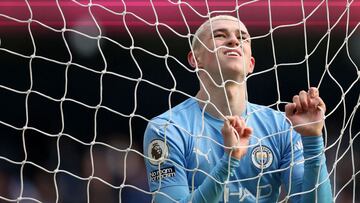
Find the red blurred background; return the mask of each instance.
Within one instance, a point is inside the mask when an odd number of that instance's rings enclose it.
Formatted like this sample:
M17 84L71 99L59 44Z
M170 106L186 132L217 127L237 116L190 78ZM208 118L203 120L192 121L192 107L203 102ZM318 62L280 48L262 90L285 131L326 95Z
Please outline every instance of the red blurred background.
M306 23L309 29L319 26L331 26L339 19L339 24L344 25L348 22L346 13L347 1L341 0L322 1L318 0L293 1L287 0L259 1L238 1L238 4L233 0L216 1L212 0L207 1L203 0L167 1L168 0L141 1L95 0L90 5L89 1L82 0L76 1L66 0L62 0L58 2L46 0L32 0L28 1L20 0L15 0L11 1L0 1L0 25L1 29L10 29L15 32L21 27L27 26L29 20L34 20L32 26L35 30L39 21L40 22L55 29L59 30L63 28L72 28L78 26L95 26L97 22L101 29L112 32L125 32L125 26L143 28L147 26L154 26L156 22L167 25L179 33L186 34L188 33L187 29L200 24L206 18L208 13L215 16L218 11L225 11L237 16L244 21L246 25L262 32L269 32L271 23L273 28L283 25L299 23L303 21L305 15L307 19ZM349 25L353 27L360 21L360 1L351 1L348 5L350 9L349 16Z

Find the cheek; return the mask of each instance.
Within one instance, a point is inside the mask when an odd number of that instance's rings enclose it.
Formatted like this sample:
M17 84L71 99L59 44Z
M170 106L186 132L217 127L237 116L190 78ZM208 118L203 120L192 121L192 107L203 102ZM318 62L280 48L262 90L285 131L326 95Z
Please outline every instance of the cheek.
M252 52L250 44L248 44L243 48L246 48L246 52L250 55L252 54Z
M206 51L206 54L205 52L203 56L205 57L203 59L207 61L212 61L216 60L216 54L213 52Z

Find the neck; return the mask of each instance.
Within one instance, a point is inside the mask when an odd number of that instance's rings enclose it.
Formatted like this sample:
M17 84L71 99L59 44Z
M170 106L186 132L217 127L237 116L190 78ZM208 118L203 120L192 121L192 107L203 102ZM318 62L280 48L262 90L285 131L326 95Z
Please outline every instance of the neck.
M218 87L214 85L205 84L206 91L202 86L196 96L197 98L205 101L208 100L212 103L207 105L205 110L213 116L219 118L223 119L223 116L237 115L239 116L245 111L246 105L246 83L237 84L232 82L228 82L225 87ZM204 107L205 103L200 102L200 106ZM208 95L206 92L207 89Z

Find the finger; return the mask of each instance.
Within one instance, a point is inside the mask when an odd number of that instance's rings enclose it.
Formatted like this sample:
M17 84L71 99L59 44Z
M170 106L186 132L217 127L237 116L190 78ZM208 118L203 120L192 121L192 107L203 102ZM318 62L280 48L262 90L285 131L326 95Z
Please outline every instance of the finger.
M302 90L301 92L300 90L299 97L302 110L306 111L308 108L308 96L307 92L306 92Z
M234 124L235 117L233 116L227 116L226 119L229 123L228 124L233 126Z
M324 102L320 97L317 97L313 100L316 100L317 106L316 105L317 110L319 107L324 114L325 114L326 110L326 106Z
M318 89L314 87L311 87L308 91L308 101L309 109L312 110L316 110L319 103L318 104L318 100L314 100L314 98L318 97L319 95Z
M301 112L303 111L302 106L301 108L300 100L298 95L295 95L293 98L293 103L295 104L296 110L296 111L300 113Z
M239 139L239 140L243 146L248 145L249 143L252 132L253 131L252 128L248 127L246 127L245 129L244 127L244 132L240 138Z
M230 125L235 128L236 128L238 124L237 125L238 122L236 116L231 116L230 118L229 116Z
M315 87L311 87L308 92L311 98L314 98L319 96L319 92L317 88Z
M231 119L231 125L234 127L238 126L240 124L240 120L239 116L231 116L230 119L231 117L230 121Z
M229 135L227 134L231 133L232 129L231 124L231 120L233 120L229 117L225 117L228 118L224 120L224 124L221 130L222 134L225 135Z
M235 128L239 135L240 136L242 135L244 131L245 123L243 119L237 116L236 117L236 124Z
M296 107L296 104L294 103L289 103L285 105L285 113L287 117L290 117L294 115Z
M230 116L226 116L226 120L225 118L224 123L226 122L230 122L228 123L232 122L230 121L234 119Z
M319 105L319 101L315 98L312 98L308 97L308 101L309 99L308 103L309 107L308 105L309 110L313 111L316 110L318 105Z
M246 138L250 137L253 131L253 129L249 127L246 127L245 129L244 127L244 131L242 135L242 138Z

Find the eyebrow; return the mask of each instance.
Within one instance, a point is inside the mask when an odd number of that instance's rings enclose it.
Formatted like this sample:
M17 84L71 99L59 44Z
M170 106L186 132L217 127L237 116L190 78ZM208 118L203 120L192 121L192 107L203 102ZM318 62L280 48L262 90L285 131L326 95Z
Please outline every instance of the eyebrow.
M221 28L213 30L213 34L217 32L229 32L229 30L225 28ZM243 30L241 30L240 33L242 37L250 37L249 33ZM239 31L238 29L237 31Z

